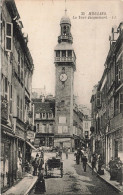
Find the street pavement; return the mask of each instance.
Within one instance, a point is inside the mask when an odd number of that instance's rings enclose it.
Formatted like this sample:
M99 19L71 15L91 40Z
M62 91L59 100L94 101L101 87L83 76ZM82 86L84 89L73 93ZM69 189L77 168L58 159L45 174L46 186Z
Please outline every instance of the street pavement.
M30 174L26 174L25 177L14 186L13 186L8 190L4 193L2 194L5 195L27 195L28 193L32 188L36 182L37 180L37 176L33 176Z
M52 171L50 176L46 178L45 177L45 182L46 192L45 192L42 194L49 195L84 195L88 194L97 195L115 195L120 194L112 188L112 187L102 180L94 173L92 176L91 169L87 164L87 168L86 172L83 171L82 164L76 165L76 162L73 154L69 154L69 158L67 160L64 153L62 157L63 161L63 166L64 174L62 179L60 175L60 170L56 170ZM49 153L45 153L45 160L50 156L54 155L56 154ZM31 190L30 195L34 195L35 194L35 190L33 188L32 191Z

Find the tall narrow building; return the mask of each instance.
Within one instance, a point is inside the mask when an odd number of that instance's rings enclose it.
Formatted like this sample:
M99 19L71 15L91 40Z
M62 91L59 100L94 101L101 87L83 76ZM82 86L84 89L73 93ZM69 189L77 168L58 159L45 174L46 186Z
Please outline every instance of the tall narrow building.
M74 50L72 46L73 40L71 33L71 22L69 18L66 14L61 18L60 25L60 36L58 36L58 43L56 47L55 48L55 61L54 61L56 69L55 78L56 76L55 94L56 98L55 111L55 129L54 146L57 146L63 149L63 148L67 147L71 149L71 151L74 147L73 128L73 92L74 76L74 72L76 69L76 58Z

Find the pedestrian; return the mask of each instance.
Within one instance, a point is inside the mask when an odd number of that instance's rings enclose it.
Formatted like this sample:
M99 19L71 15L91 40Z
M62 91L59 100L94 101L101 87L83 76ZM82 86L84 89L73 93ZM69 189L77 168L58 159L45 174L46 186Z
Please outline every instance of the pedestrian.
M99 155L98 162L98 174L103 175L104 175L104 170L102 170L102 166L104 163L102 156L103 155Z
M87 157L85 155L82 157L83 167L84 172L86 172L87 159Z
M44 158L44 152L42 148L40 156L42 158Z
M46 190L45 185L45 181L42 173L39 173L37 181L35 187L35 193L38 194L44 193Z
M112 175L113 171L114 162L114 158L112 156L111 159L109 162L110 174L110 180L114 179L113 178L113 173Z
M66 159L68 159L68 149L67 147L65 151L66 155Z
M34 175L37 175L37 172L39 164L39 158L37 156L34 161Z
M84 155L84 151L82 147L81 152L81 161L82 163L82 159Z
M60 159L62 159L62 150L60 148L59 153Z
M36 157L39 158L39 154L37 152Z
M41 173L42 167L44 163L44 159L40 156L39 161L39 167L38 165L39 175Z
M25 172L29 172L29 163L26 159L25 166Z
M80 162L81 151L78 147L76 157L76 164L79 164Z
M120 157L118 157L117 164L118 169L117 178L117 182L121 183L119 184L122 185L122 160L121 162Z
M91 161L92 169L92 176L94 172L94 168L95 169L97 173L97 171L96 165L97 159L95 152L92 156L92 163Z

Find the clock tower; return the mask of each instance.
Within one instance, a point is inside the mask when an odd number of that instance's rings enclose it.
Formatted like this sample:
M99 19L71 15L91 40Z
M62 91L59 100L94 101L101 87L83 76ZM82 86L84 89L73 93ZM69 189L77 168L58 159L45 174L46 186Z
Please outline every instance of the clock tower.
M55 57L54 61L56 70L55 77L56 75L55 94L56 103L55 106L55 129L54 146L57 146L61 148L66 147L71 149L74 148L73 131L73 90L74 76L74 72L76 69L76 58L73 47L72 48L73 39L71 33L71 22L69 18L65 14L65 16L61 18L60 25L60 36L58 36L58 43L55 48Z

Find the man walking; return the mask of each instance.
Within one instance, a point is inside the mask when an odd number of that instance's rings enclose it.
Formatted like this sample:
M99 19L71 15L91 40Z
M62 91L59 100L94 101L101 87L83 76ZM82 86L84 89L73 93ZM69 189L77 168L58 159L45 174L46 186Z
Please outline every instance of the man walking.
M66 155L66 159L68 159L68 149L67 147L65 151Z
M83 166L84 172L86 172L86 167L87 161L87 157L84 155L82 158Z
M95 169L97 173L96 163L97 159L95 152L92 156L92 163L91 161L92 169L92 176L94 172L94 168Z

